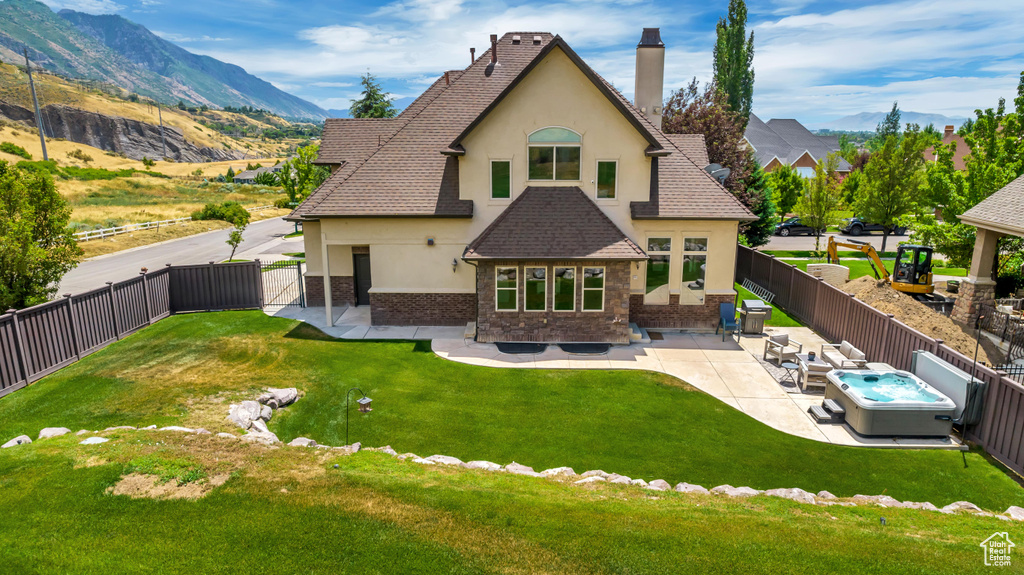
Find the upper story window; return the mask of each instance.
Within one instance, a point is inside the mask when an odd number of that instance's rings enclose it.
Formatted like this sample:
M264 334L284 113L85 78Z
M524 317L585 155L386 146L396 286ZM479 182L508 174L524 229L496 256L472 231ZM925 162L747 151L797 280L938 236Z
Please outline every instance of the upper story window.
M557 127L550 127L534 131L528 138L529 151L528 158L528 179L533 180L549 180L578 181L581 177L581 135L569 129Z
M509 199L511 195L511 162L507 160L491 160L491 199Z

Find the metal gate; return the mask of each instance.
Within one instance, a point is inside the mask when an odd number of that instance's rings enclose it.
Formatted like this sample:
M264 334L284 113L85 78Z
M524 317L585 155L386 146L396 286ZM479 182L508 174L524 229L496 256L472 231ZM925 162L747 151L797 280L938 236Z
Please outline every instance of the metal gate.
M303 278L303 272L304 262L300 260L282 260L274 262L261 262L261 268L263 284L264 305L269 307L278 306L293 306L306 307Z

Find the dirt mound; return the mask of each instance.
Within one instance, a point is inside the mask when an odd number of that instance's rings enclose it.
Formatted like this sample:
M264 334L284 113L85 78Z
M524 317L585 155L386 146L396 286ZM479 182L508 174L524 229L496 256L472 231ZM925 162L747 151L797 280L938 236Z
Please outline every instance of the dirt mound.
M886 314L891 314L899 321L930 337L943 340L945 345L955 349L969 358L973 358L976 344L974 338L949 318L932 310L912 297L896 290L872 277L864 276L846 283L841 289ZM998 359L999 352L983 338L982 347L978 353L978 361L993 366L992 359Z
M155 475L133 473L123 477L116 485L108 490L112 495L126 495L133 498L171 499L200 499L217 487L224 484L230 476L229 474L216 475L203 482L191 482L180 485L177 481L169 481L161 483L160 478Z

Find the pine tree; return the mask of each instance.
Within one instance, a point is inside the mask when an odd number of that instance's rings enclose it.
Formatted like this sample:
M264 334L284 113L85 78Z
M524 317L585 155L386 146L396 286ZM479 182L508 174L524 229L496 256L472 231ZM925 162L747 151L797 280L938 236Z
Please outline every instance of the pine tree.
M768 177L756 160L753 160L754 169L746 180L746 192L751 201L751 207L753 212L759 219L746 225L742 232L746 240L746 246L757 247L767 244L774 232L775 226L775 205L772 199L771 189L768 183Z
M717 40L714 49L714 76L716 85L727 95L727 101L730 109L741 117L742 129L746 127L751 111L754 80L754 71L752 67L754 52L753 42L754 36L753 31L747 37L746 32L747 9L743 0L731 0L727 18L720 19L716 27Z
M390 118L397 115L397 110L393 104L394 100L388 93L384 92L382 88L372 75L368 72L360 79L363 87L362 98L353 101L350 110L350 115L355 118Z

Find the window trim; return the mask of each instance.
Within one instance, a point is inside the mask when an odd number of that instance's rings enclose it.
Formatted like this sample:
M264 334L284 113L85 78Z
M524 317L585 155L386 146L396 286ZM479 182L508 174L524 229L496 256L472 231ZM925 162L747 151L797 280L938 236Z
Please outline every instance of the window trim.
M491 158L489 164L489 184L490 182L489 200L498 201L511 201L512 199L513 183L513 167L512 169L513 162L511 159L497 158ZM509 164L509 196L505 198L494 197L494 181L493 164L497 162L503 162Z
M542 266L528 266L524 265L523 278L524 300L524 312L537 313L547 312L548 292L548 268L546 265ZM543 307L540 309L530 309L528 306L528 299L529 293L527 289L529 281L541 281L544 285ZM527 270L532 269L544 269L545 271L543 280L532 279L527 276Z
M527 166L526 177L529 182L583 182L583 154L582 156L583 135L575 130L562 126L552 125L542 127L527 134L527 155L526 153ZM558 153L556 149L560 147L566 148L574 147L579 149L579 178L561 180L557 178L557 173ZM532 178L530 172L530 148L545 148L552 147L552 178L536 179ZM575 134L579 137L579 141L573 142L566 141L560 142L530 142L530 137L537 133L550 128L556 128L566 130Z
M552 266L552 277L554 278L555 270L562 269L573 269L572 288L572 305L571 309L557 309L557 299L556 287L557 283L553 279L552 286L552 311L558 313L573 313L576 311L577 289L577 278L579 275L578 266Z
M495 266L495 311L498 312L517 313L519 310L518 303L519 281L519 266ZM511 287L499 287L497 277L500 269L516 269L516 277L515 286ZM497 298L499 290L510 291L514 291L514 297L513 299L515 306L514 308L504 309L498 307L499 302L498 297Z
M606 278L607 270L606 266L580 266L584 274L587 269L601 269L602 271L601 277L602 281L602 285L601 288L590 288L586 287L585 276L580 283L582 287L581 308L581 312L603 312L604 310L606 295ZM591 291L601 291L601 309L586 309L586 294L588 290Z
M706 305L707 287L707 278L708 274L707 265L710 260L709 256L711 249L710 232L683 232L680 246L681 250L680 269L680 291L679 305L683 306ZM684 290L688 289L686 280L682 279L685 271L685 260L687 255L703 255L705 259L704 280L701 302L685 302L683 296ZM702 251L692 250L686 250L686 243L687 239L702 239L705 241L706 249Z
M618 159L597 159L595 162L595 171L594 186L595 199L602 202L614 202L619 200L618 189L619 174L618 167ZM613 163L615 167L614 195L611 197L603 198L598 196L599 193L600 163Z

